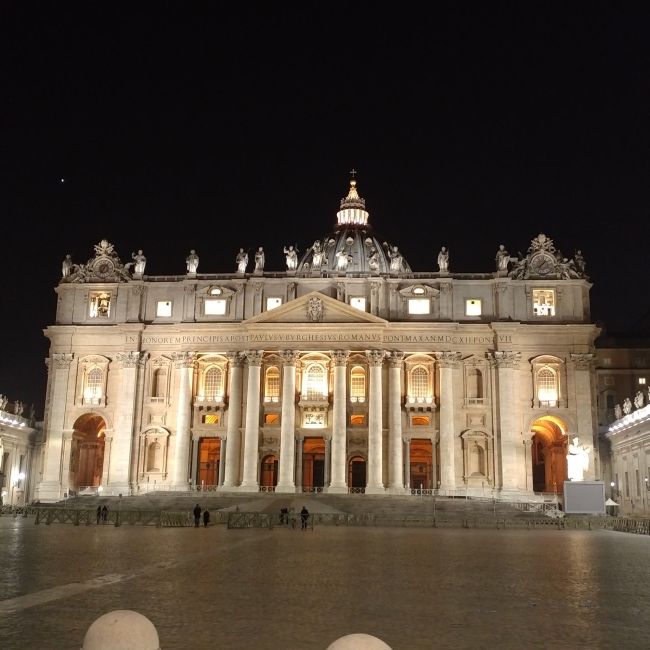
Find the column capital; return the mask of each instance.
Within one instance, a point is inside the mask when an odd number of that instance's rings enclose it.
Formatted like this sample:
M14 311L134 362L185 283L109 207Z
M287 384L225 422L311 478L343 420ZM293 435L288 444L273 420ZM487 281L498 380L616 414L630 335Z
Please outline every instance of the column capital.
M388 360L391 367L396 368L401 368L404 360L405 353L401 351L391 351L388 356Z
M189 368L193 367L194 362L195 358L195 352L184 351L182 352L172 352L170 356L176 368Z
M118 352L115 356L115 361L117 361L122 369L126 369L135 368L144 364L149 355L148 353L144 353L137 351L127 351L125 352Z
M456 351L443 351L441 352L435 352L434 355L437 361L439 366L443 368L456 368L459 366L461 358L461 353Z
M590 370L595 357L595 355L591 353L571 353L571 361L575 364L576 369L585 370Z
M386 351L382 349L377 350L366 350L365 353L368 360L369 366L374 367L381 366L386 355Z
M282 359L284 366L295 366L299 359L300 351L298 350L280 350L279 355Z
M254 366L261 367L264 351L262 350L248 350L243 352L246 357L249 365L250 366Z
M402 436L402 442L406 444L410 445L411 441L411 440L410 436Z
M224 354L228 360L229 365L231 368L235 367L242 368L245 358L241 351L231 351Z
M515 351L495 351L490 354L491 362L498 368L517 369L521 360L521 352Z
M71 353L54 353L52 356L52 361L53 359L55 369L68 369L75 355Z
M334 366L344 366L346 365L350 355L350 350L332 350L330 353L331 359Z

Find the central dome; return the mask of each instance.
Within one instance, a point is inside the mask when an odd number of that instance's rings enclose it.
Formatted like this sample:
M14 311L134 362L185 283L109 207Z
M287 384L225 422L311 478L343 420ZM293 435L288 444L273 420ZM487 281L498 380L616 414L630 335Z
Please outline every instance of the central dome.
M334 232L313 243L303 255L298 266L298 272L314 274L321 271L344 274L351 273L388 274L410 273L411 269L407 262L401 255L397 246L391 245L385 241L380 242L374 234L368 220L369 214L365 209L365 200L359 196L356 186L356 180L351 179L348 195L341 200L340 209L337 215L337 224Z

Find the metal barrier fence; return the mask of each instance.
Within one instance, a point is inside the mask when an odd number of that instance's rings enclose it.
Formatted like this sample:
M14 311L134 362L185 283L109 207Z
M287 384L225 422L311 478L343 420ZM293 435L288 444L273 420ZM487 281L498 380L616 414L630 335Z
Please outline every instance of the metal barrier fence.
M430 515L413 516L379 515L372 513L310 513L304 522L300 512L272 514L264 513L218 510L210 512L209 525L226 524L230 529L284 527L292 529L313 529L316 525L338 526L459 528L534 529L608 529L616 531L650 535L650 519L636 519L615 517L567 517L561 518L539 517L504 518L494 517L449 517ZM191 527L195 525L193 513L188 511L126 510L108 510L105 519L102 513L98 515L96 509L84 509L60 507L37 507L31 506L20 512L21 516L35 515L34 523L49 525L55 523L78 525L131 525L166 527Z
M603 527L609 529L619 532L623 532L639 534L650 535L650 519L637 519L622 517L615 517L606 519Z
M231 529L236 528L273 528L273 519L272 515L263 513L230 512L227 521L227 528Z

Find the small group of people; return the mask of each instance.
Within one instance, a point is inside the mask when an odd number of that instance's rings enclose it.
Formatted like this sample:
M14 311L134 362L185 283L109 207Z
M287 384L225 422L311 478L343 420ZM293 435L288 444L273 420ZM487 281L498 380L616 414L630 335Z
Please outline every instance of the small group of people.
M96 520L97 524L104 523L108 522L108 509L107 505L98 505L96 511Z
M297 520L293 508L289 509L284 505L280 510L279 523L282 525L291 526L292 528L296 528ZM306 506L303 506L300 512L301 529L306 530L308 526L309 516L309 512Z
M210 514L208 509L202 510L198 502L193 509L194 523L195 527L200 527L201 518L203 519L203 523L204 527L208 527L210 519Z

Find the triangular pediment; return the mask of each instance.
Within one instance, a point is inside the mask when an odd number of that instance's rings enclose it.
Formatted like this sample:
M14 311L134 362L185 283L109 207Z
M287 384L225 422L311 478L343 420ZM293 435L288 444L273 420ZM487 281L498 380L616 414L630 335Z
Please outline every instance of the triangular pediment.
M258 315L244 322L248 324L299 323L313 324L324 323L332 323L387 324L386 320L355 308L348 304L325 295L317 291L314 291L288 302L277 308Z

